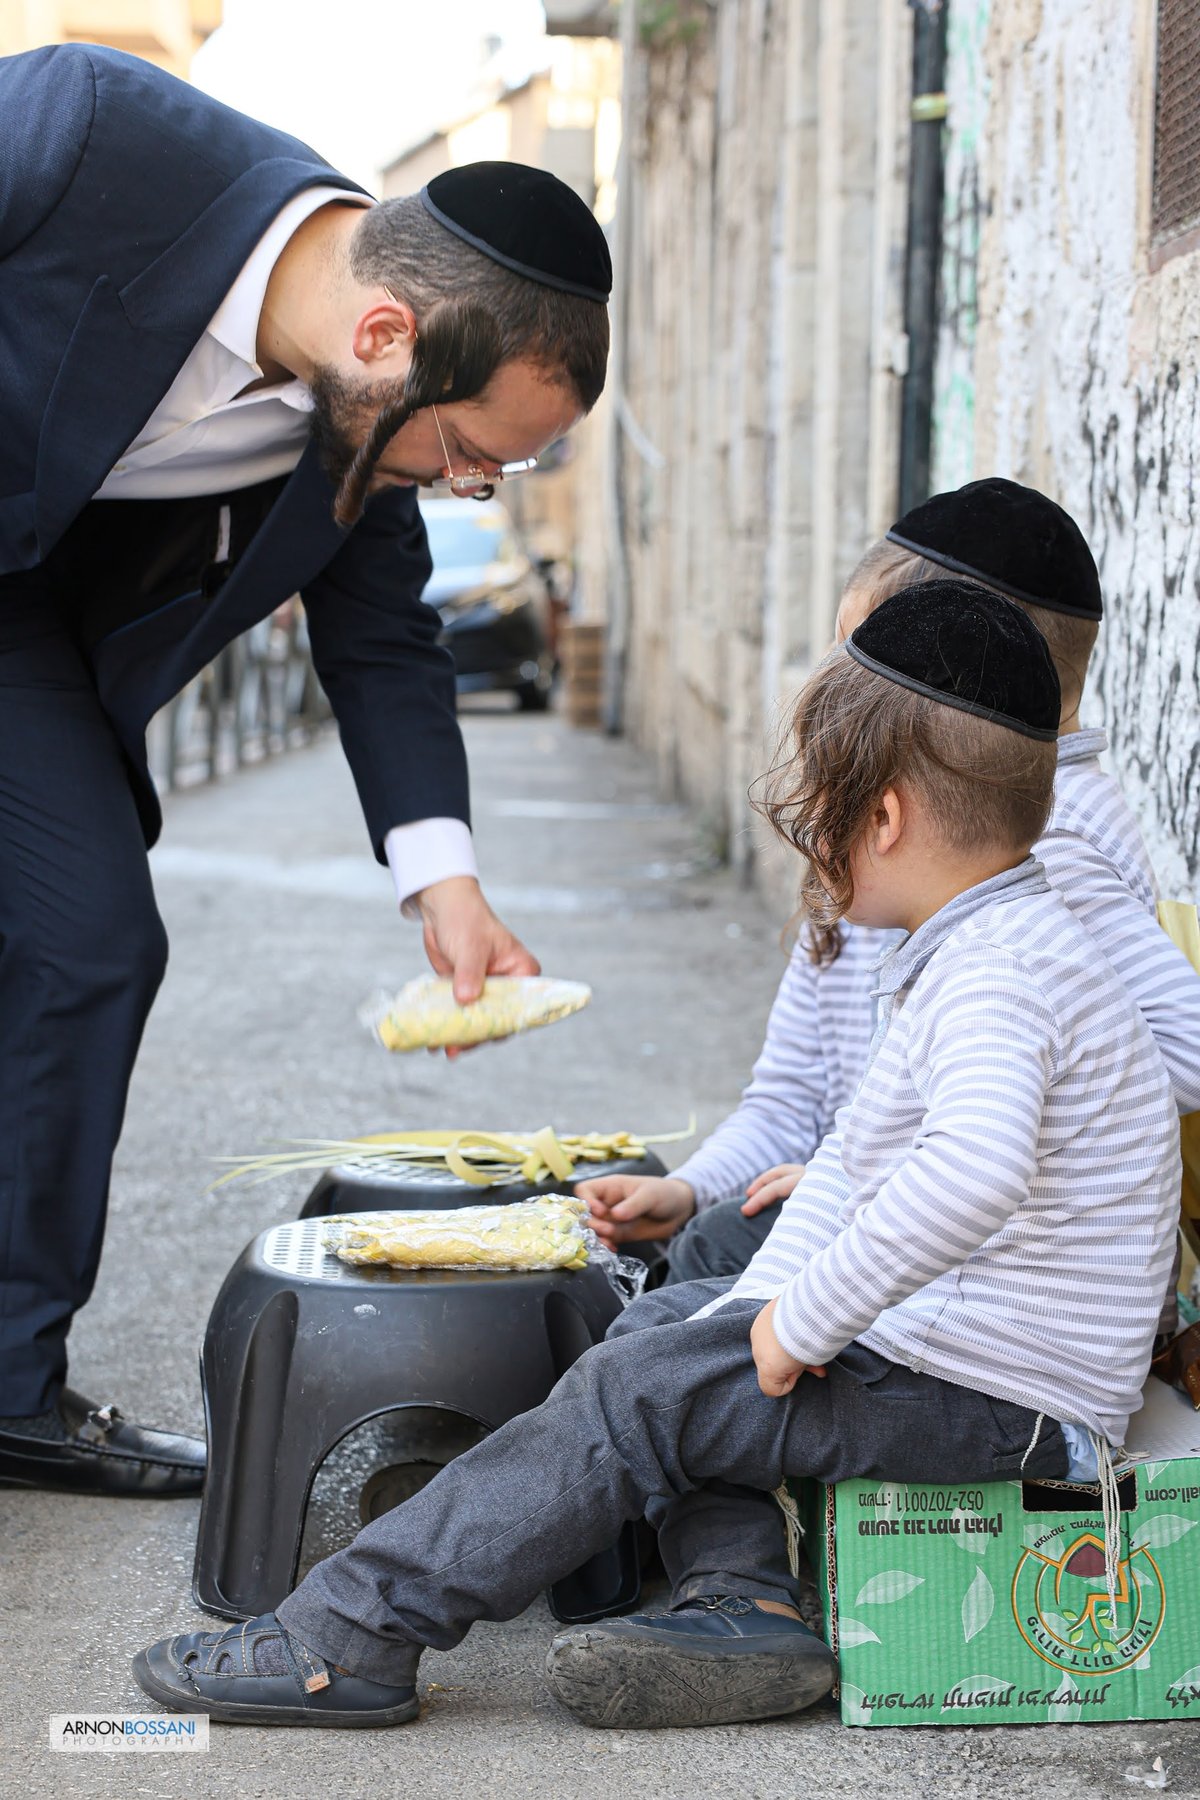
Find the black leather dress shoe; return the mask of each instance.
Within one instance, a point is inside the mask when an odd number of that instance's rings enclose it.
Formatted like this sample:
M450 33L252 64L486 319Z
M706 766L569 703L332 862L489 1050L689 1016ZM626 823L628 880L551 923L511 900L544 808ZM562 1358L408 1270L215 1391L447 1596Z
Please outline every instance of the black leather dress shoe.
M63 1389L54 1414L26 1422L8 1420L0 1429L0 1486L18 1486L91 1495L169 1497L199 1494L203 1486L207 1450L204 1441L142 1427L125 1420L114 1405L97 1406L70 1389Z
M268 1613L220 1632L197 1632L159 1641L134 1657L133 1676L146 1694L169 1710L205 1714L219 1723L329 1727L386 1727L410 1722L420 1712L414 1685L386 1686L351 1674L326 1662Z

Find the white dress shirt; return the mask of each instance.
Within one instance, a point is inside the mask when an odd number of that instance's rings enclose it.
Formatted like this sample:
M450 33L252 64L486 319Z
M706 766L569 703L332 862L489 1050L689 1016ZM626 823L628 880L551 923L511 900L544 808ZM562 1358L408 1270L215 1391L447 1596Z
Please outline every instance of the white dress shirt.
M268 283L279 256L302 222L328 203L367 205L372 203L338 188L314 185L283 206L257 244L201 338L156 409L99 488L97 499L158 499L228 492L288 473L296 466L309 438L312 399L308 388L297 378L243 392L263 376L257 360L257 332ZM393 828L385 838L385 850L401 905L411 917L414 909L404 904L423 887L453 875L478 875L470 830L456 818L432 818Z
M283 248L310 215L329 203L371 204L340 189L318 186L304 190L282 208L257 244L222 303L153 414L103 482L96 497L106 499L159 499L230 491L285 474L296 466L308 440L312 399L306 385L295 379L241 392L264 375L257 361L257 334L268 282Z

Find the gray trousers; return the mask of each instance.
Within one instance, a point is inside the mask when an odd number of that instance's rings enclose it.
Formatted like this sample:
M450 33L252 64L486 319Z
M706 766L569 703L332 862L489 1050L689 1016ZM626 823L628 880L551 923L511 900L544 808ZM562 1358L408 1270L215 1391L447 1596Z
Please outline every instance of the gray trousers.
M740 1197L719 1202L701 1211L668 1243L668 1269L664 1285L739 1276L763 1244L780 1215L780 1205L773 1205L750 1217L742 1213Z
M899 1366L854 1343L829 1364L826 1379L804 1375L789 1396L768 1399L759 1389L748 1337L760 1303L741 1300L700 1321L686 1315L728 1284L659 1290L632 1304L609 1339L585 1353L538 1408L509 1422L449 1465L416 1496L366 1527L347 1548L317 1566L277 1611L281 1622L326 1659L365 1678L399 1686L411 1680L422 1648L451 1648L476 1620L513 1618L546 1587L616 1540L622 1524L654 1512L675 1602L700 1592L794 1601L795 1587L779 1573L780 1533L768 1496L786 1476L955 1482L1015 1475L1062 1477L1069 1462L1059 1427L1044 1425L1034 1450L1035 1413Z

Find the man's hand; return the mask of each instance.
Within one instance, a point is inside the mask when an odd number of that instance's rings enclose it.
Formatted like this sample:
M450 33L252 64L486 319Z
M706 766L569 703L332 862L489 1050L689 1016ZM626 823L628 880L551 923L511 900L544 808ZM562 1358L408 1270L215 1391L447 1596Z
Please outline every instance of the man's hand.
M689 1184L673 1178L630 1175L611 1175L578 1183L574 1192L588 1204L592 1229L607 1247L616 1248L623 1241L660 1239L673 1235L695 1213L695 1195Z
M784 1164L772 1167L755 1178L747 1187L747 1198L740 1209L748 1218L788 1197L804 1174L806 1165L798 1164Z
M457 876L432 884L415 895L423 924L424 945L430 963L438 975L453 977L454 998L461 1006L479 998L487 975L527 976L540 974L540 964L492 912L475 877ZM462 1052L451 1047L446 1054L452 1058Z
M778 1301L772 1299L757 1315L751 1330L751 1345L761 1391L769 1397L781 1397L791 1392L800 1376L807 1372L824 1379L826 1371L823 1366L807 1365L794 1359L781 1345L774 1331L773 1320Z

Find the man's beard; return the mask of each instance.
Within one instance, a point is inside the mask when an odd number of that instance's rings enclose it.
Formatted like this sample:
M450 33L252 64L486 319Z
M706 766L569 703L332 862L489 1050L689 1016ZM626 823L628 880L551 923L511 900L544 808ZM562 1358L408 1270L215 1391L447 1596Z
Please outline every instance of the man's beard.
M405 385L403 379L384 382L354 383L330 365L318 365L311 377L309 387L313 402L310 429L322 466L334 485L340 489L355 458L383 408L401 401Z

